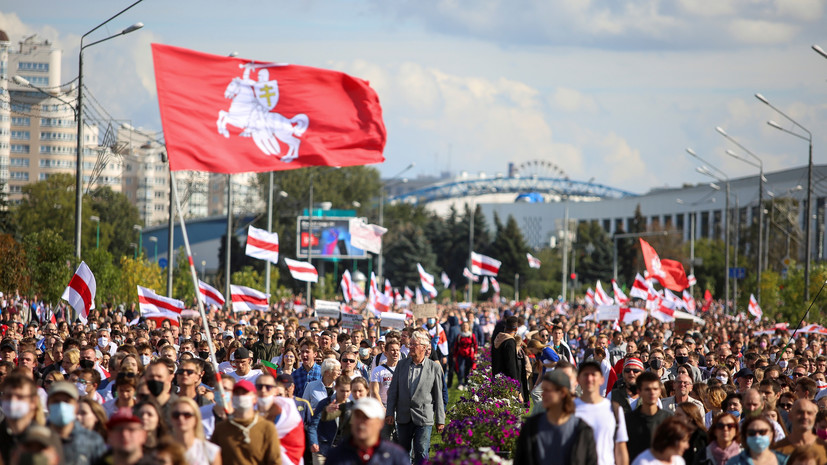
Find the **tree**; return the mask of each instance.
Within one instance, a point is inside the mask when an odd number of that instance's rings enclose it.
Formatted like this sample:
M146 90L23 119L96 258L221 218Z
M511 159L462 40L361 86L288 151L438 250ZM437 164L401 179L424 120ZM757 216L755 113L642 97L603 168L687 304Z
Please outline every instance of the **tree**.
M523 280L528 280L529 269L526 257L526 254L529 250L517 223L513 216L509 215L505 227L501 223L496 213L494 219L496 227L496 231L494 240L491 245L491 249L494 257L502 262L499 272L500 280L505 282L514 283L514 276L519 273Z
M31 232L52 229L64 241L70 244L74 241L75 222L74 217L75 202L74 185L74 176L62 172L51 176L45 180L23 186L22 190L23 196L21 202L14 210L14 218L17 230L24 236ZM89 221L87 216L83 225L84 231L89 231ZM85 211L89 212L89 202L84 198L83 206Z
M151 263L141 258L136 259L128 256L122 256L120 260L120 265L122 272L122 277L116 298L117 302L133 302L137 301L137 286L145 287L153 290L157 293L162 293L166 286L165 275L162 270L157 264Z
M385 259L384 272L389 279L400 287L405 286L416 287L420 285L420 278L415 264L420 262L426 270L432 273L437 273L436 257L433 253L430 244L421 228L411 223L399 225L396 230L387 232L388 236L385 242ZM438 274L434 277L438 279Z
M27 234L23 241L28 269L31 279L31 292L40 296L46 301L55 304L68 284L74 270L71 266L72 257L72 246L54 230L48 228Z
M575 245L575 254L580 257L575 268L580 283L595 283L598 279L605 283L613 279L613 243L603 228L596 222L583 222L578 225L578 233Z
M112 254L104 249L88 248L83 250L83 258L95 277L96 283L96 300L101 303L106 302L117 305L123 302L118 299L121 288L121 268L114 264Z
M623 282L629 283L633 282L636 274L646 267L642 265L640 255L639 238L623 238L618 240L618 279ZM631 218L628 224L628 231L624 231L622 228L617 231L618 234L626 232L631 233L641 233L646 231L646 219L642 214L640 204L636 206L633 218Z
M0 183L0 233L14 235L15 231L15 227L12 208L8 200L8 196L6 192L6 183Z
M19 243L9 234L2 234L0 237L0 261L3 265L0 269L0 291L7 293L13 293L16 289L23 293L28 293L30 282L25 251L23 245Z
M101 239L100 248L108 250L116 258L131 254L130 243L137 242L137 236L139 232L134 230L134 226L142 224L138 210L124 194L113 191L110 187L106 186L95 189L89 196L89 203L94 214L100 218L100 225ZM85 248L94 247L97 224L93 223L85 231L84 238Z

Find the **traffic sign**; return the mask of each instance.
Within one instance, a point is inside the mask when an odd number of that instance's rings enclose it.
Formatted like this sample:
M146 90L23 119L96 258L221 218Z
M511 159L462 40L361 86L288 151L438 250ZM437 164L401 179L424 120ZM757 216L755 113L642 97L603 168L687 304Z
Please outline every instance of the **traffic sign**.
M167 267L168 263L167 259L165 258L161 258L158 260L158 264L160 268L164 269Z
M744 267L730 267L729 270L729 277L731 278L740 279L744 279L746 274L745 269Z

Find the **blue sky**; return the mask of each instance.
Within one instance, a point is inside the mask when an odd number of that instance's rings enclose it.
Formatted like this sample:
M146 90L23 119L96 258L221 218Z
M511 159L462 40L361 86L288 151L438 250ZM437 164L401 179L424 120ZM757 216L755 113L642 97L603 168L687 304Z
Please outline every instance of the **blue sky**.
M388 134L385 163L378 168L390 177L414 160L417 164L410 174L437 174L442 171L505 172L508 164L543 159L560 166L571 178L594 181L637 192L661 186L707 181L694 170L698 164L684 153L689 146L733 177L752 174L756 169L723 154L726 149L740 150L713 130L718 125L762 158L767 171L806 164L807 144L768 126L766 120L781 118L752 96L758 91L814 133L815 163L827 163L827 60L809 48L815 43L827 48L827 0L527 0L339 1L176 1L146 0L93 36L99 38L139 21L146 24L142 30L86 50L84 65L86 86L114 117L148 129L160 129L149 43L158 42L219 54L238 52L241 57L337 69L371 81L382 101ZM77 74L77 47L81 35L129 3L125 1L85 0L81 2L0 0L0 26L16 42L32 32L52 40L64 51L63 76L66 82Z

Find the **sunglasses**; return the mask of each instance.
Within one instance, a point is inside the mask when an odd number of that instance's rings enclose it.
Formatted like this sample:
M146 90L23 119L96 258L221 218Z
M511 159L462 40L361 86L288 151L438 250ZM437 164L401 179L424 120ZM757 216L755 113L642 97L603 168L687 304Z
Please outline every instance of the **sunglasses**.
M342 359L341 362L344 363L356 363L356 360L354 359Z
M174 419L186 418L187 419L191 418L195 416L194 413L190 412L184 412L178 411L180 412L175 412L171 413L171 417Z
M777 405L783 409L788 410L789 410L792 408L793 404L791 403L782 403Z
M191 369L179 369L176 374L179 375L191 375L195 374L195 371Z
M805 376L805 374L803 373L795 372L792 374L793 378L797 378Z
M769 434L769 430L767 429L763 429L759 430L751 430L747 431L746 435L750 437L759 436L765 436Z
M257 390L262 391L268 391L274 389L275 389L276 386L267 384L268 385L262 384L256 384L255 386Z
M722 430L725 429L734 429L736 428L736 424L734 423L719 423L717 426L717 428Z
M630 373L634 374L638 374L642 372L641 370L637 369L626 369L625 368L624 373L630 374Z

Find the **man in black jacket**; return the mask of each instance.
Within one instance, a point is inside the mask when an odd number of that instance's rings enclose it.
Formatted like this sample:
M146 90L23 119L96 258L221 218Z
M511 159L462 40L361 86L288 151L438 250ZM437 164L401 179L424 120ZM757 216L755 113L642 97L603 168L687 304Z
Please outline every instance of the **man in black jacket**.
M638 376L636 382L639 395L638 401L634 409L629 413L625 415L627 431L629 439L628 446L629 462L632 463L636 457L650 447L655 430L664 420L672 415L669 411L661 409L658 405L661 392L661 380L654 372L644 372Z
M506 319L503 331L498 334L494 340L492 351L492 376L502 373L504 375L520 382L522 388L525 384L525 368L524 359L518 358L519 350L519 343L516 338L516 334L519 326L519 319L513 316ZM522 399L528 398L524 395Z
M571 379L561 370L553 370L544 375L542 383L542 403L545 411L529 418L522 426L517 444L514 463L520 464L583 465L597 465L598 461L593 429L583 420L574 415L575 410L574 397L571 391Z

